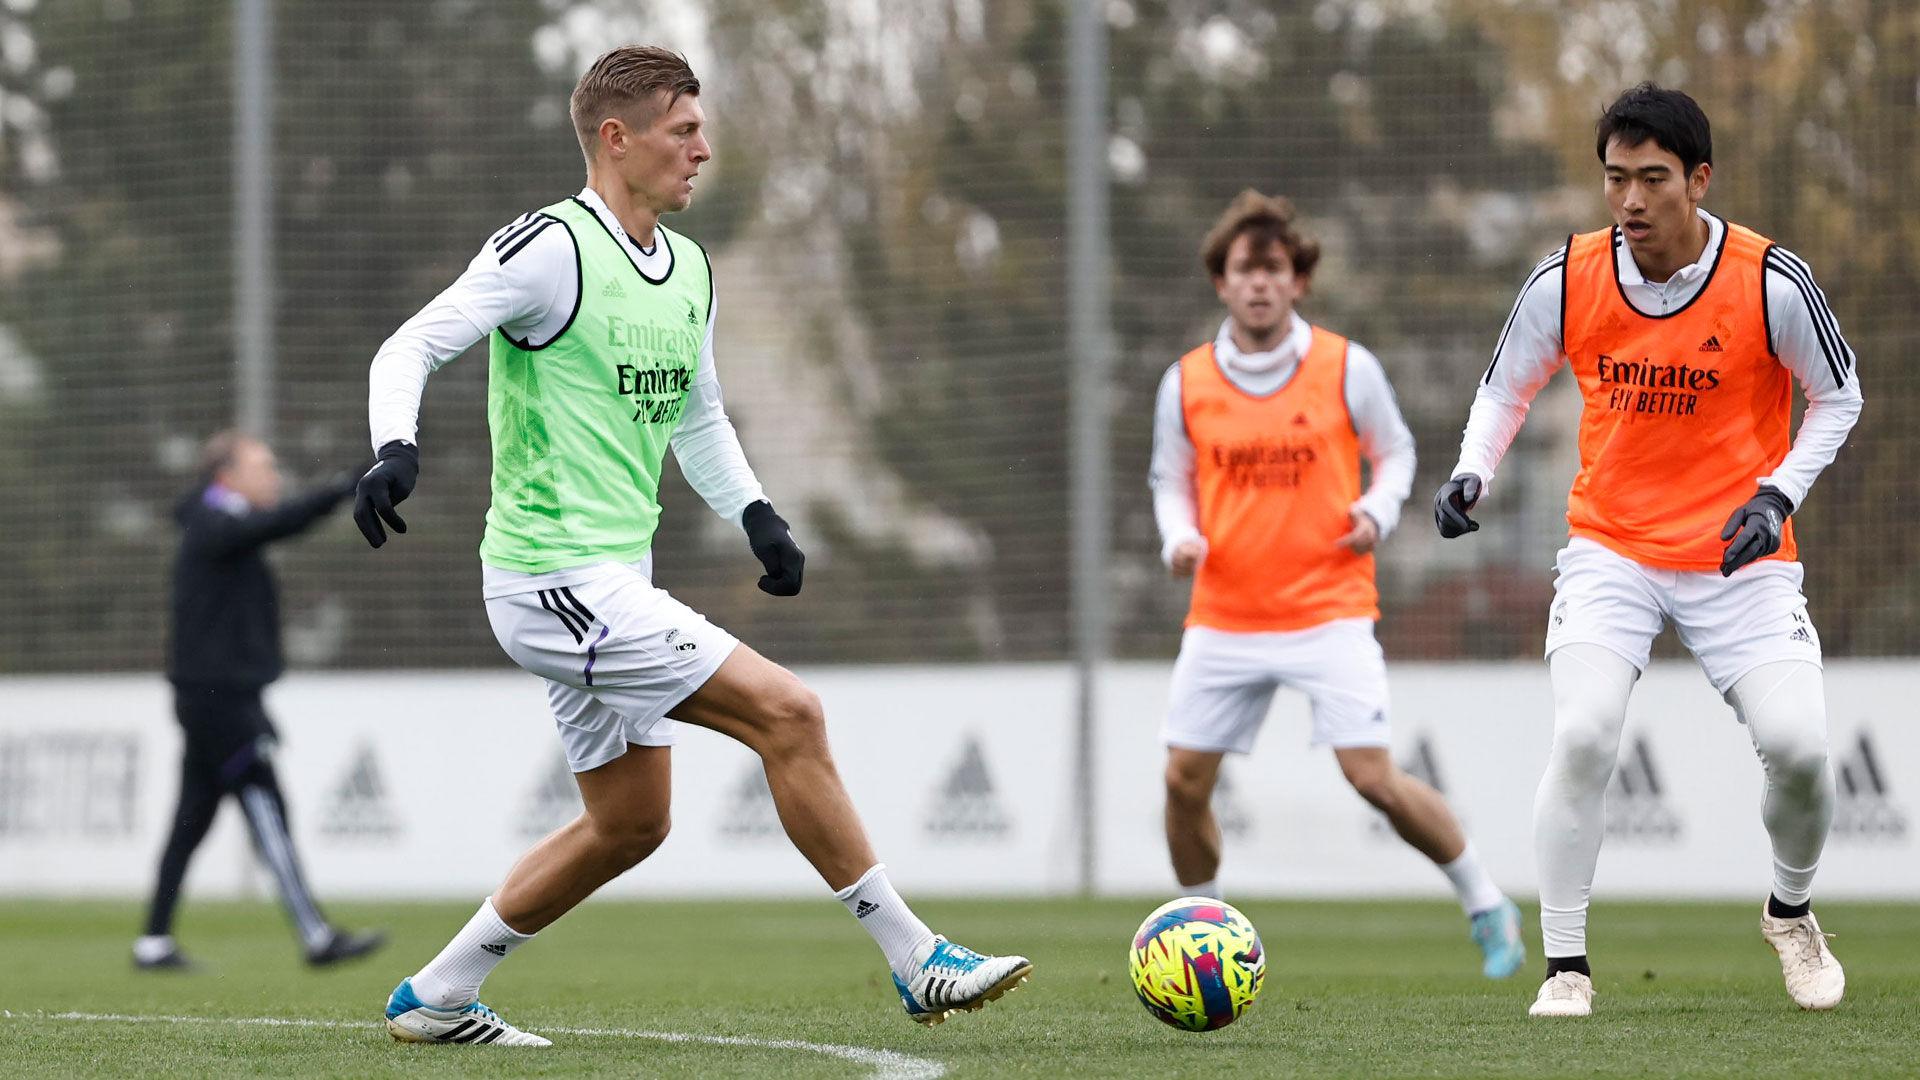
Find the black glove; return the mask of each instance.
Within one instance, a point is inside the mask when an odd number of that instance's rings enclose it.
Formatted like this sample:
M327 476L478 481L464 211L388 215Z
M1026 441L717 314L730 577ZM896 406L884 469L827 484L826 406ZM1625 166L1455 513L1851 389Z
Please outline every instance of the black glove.
M1450 539L1479 530L1479 524L1466 516L1482 495L1482 481L1476 474L1463 473L1449 480L1436 494L1434 506L1435 521L1441 537Z
M1732 513L1722 530L1721 539L1729 542L1724 552L1721 567L1722 577L1730 577L1733 572L1749 563L1775 553L1780 548L1785 521L1793 510L1792 504L1784 494L1772 488L1760 487L1756 495Z
M769 502L762 500L751 504L743 511L742 520L753 553L763 565L767 573L759 579L758 586L762 591L774 596L794 596L801 591L804 555L793 539L787 522L776 513Z
M382 520L397 533L407 532L406 524L393 508L409 496L417 481L419 470L419 454L416 446L395 439L380 447L375 464L358 480L353 514L355 522L372 547L377 548L386 543L387 535Z

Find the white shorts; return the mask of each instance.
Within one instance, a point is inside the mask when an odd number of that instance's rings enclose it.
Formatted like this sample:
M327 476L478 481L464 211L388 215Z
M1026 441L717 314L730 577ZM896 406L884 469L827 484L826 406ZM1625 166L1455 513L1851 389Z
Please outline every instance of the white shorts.
M1821 665L1819 637L1806 611L1806 600L1800 591L1805 569L1795 561L1767 560L1752 563L1723 578L1718 571L1675 571L1644 566L1586 537L1573 537L1556 558L1557 576L1545 647L1547 655L1568 644L1591 643L1614 651L1643 671L1649 661L1652 641L1670 620L1683 644L1695 656L1715 690L1722 695L1754 668L1776 661L1799 660Z
M626 753L627 745L670 746L675 742L675 723L665 716L707 681L738 643L736 638L653 584L639 568L611 563L589 568L592 573L569 572L566 586L487 598L486 609L497 640L517 665L547 680L550 704L571 770L584 773Z
M1361 617L1339 619L1299 631L1243 633L1193 626L1186 629L1173 671L1170 704L1162 736L1169 747L1216 752L1250 753L1278 686L1283 684L1303 692L1312 702L1312 742L1337 748L1386 747L1391 742L1387 717L1388 693L1383 653L1373 633L1373 619Z

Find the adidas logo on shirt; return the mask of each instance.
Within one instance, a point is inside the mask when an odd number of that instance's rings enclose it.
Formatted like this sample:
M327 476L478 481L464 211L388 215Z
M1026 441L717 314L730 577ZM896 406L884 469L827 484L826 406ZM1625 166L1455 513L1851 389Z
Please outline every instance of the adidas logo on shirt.
M602 291L602 295L609 298L626 299L627 295L617 280L609 280Z
M1308 426L1308 420L1303 413L1296 413L1295 417L1292 419L1291 424L1295 426Z
M1703 352L1720 352L1724 351L1722 346L1718 339L1717 335L1713 335L1700 345L1698 351Z

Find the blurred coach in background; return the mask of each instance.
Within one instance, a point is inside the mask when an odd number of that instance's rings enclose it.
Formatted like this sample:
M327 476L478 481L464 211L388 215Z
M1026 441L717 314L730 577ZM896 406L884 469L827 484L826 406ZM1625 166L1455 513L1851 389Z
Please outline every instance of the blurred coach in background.
M346 475L282 502L282 479L272 450L260 439L225 431L206 443L198 481L175 509L184 532L172 572L169 678L175 688L176 714L185 738L179 799L144 932L133 947L136 966L152 971L190 967L171 935L173 915L189 860L207 832L224 795L234 794L243 809L257 850L271 871L310 964L322 966L370 953L384 942L381 934L336 931L323 917L303 878L287 826L285 805L270 758L277 735L262 706L262 689L282 674L278 593L264 550L267 544L305 532L354 492L357 475Z

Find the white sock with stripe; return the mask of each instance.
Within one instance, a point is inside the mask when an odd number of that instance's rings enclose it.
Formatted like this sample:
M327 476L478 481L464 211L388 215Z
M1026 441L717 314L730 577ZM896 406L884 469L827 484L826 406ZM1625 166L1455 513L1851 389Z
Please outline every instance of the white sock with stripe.
M449 1009L461 1008L476 1001L483 981L508 953L534 936L513 931L498 916L489 897L469 921L438 955L412 977L412 989L422 1003L432 1008Z
M851 886L835 893L835 897L843 902L880 946L893 973L904 979L911 977L915 954L936 936L910 909L888 880L884 864L876 864Z

